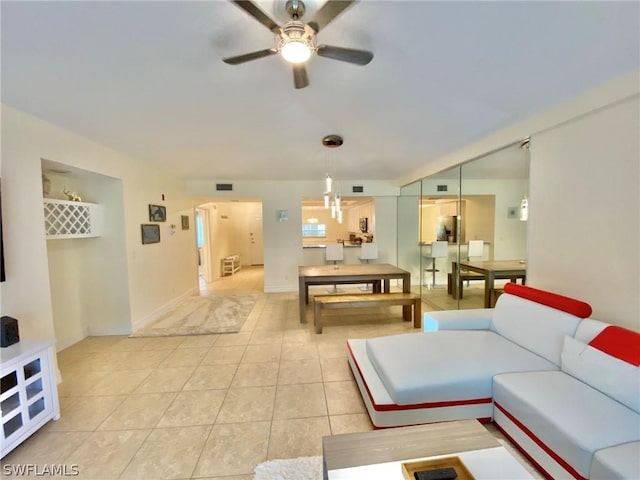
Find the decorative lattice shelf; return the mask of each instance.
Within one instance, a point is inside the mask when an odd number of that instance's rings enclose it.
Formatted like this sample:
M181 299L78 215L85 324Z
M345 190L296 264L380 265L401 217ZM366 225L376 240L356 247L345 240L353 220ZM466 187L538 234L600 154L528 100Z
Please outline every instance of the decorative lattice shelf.
M51 199L44 199L44 205L45 227L47 239L59 239L98 237L102 234L101 210L99 205L90 203Z

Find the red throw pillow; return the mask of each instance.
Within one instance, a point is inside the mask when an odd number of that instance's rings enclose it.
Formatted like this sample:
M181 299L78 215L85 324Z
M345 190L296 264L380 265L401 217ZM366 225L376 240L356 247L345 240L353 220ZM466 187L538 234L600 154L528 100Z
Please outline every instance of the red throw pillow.
M617 326L611 325L608 326L589 342L590 346L599 350L609 355L636 366L640 366L640 333Z

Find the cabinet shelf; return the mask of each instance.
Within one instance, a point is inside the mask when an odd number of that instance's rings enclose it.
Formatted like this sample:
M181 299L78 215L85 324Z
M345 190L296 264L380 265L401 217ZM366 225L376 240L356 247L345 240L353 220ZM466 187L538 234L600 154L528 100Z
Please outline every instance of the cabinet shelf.
M91 203L52 199L44 199L45 230L47 239L56 239L87 238L101 236L102 232L102 219L100 206L96 204Z

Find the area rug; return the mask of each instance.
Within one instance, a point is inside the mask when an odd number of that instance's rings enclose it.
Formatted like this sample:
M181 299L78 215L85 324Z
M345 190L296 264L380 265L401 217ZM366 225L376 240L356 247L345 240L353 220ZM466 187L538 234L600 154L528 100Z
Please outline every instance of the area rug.
M322 459L321 455L316 457L301 457L292 459L272 460L257 465L254 471L254 480L319 480L323 479Z
M184 299L169 311L156 320L130 335L132 337L176 336L189 335L197 335L221 333L234 333L240 330L256 303L257 295L231 295L229 296L191 296Z

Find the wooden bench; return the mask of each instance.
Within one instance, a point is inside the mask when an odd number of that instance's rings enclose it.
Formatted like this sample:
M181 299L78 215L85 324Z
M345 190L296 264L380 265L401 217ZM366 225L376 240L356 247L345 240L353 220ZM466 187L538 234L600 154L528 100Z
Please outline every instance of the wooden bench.
M370 307L400 305L406 306L413 305L413 322L415 328L421 328L422 324L421 311L421 299L419 295L411 293L373 293L371 294L354 294L332 295L320 295L314 297L314 323L316 333L322 333L322 322L321 315L323 309L347 308L352 307Z

